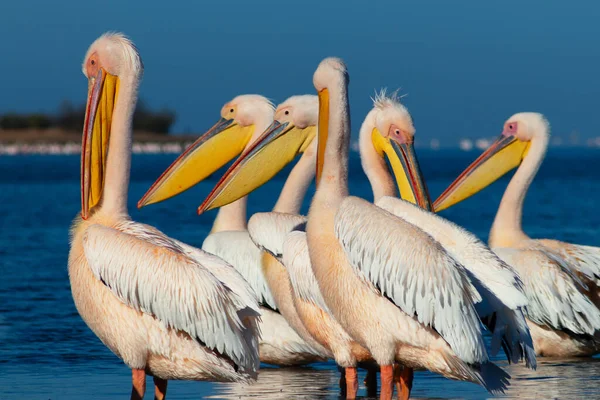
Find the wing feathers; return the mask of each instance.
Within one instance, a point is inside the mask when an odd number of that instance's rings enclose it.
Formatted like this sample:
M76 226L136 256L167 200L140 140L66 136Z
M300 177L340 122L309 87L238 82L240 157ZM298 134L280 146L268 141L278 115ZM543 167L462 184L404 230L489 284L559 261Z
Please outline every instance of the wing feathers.
M92 225L87 229L83 239L84 250L89 266L96 277L104 282L119 299L129 306L154 316L168 327L185 332L208 347L228 356L245 371L256 371L259 363L255 345L256 337L254 326L245 326L242 319L257 319L258 304L245 304L233 291L206 268L186 255L179 245L155 229L128 221L119 225L117 229L99 225Z
M432 327L441 335L461 359L469 363L478 363L487 361L487 354L483 341L479 320L476 314L471 293L470 284L463 268L453 260L435 240L418 228L380 208L358 198L350 197L343 201L336 215L335 232L350 262L354 268L406 313L417 318L419 322Z
M457 225L445 219L403 200L390 197L384 197L378 201L377 205L397 216L421 228L441 244L451 257L465 268L474 292L473 296L477 313L492 333L492 354L496 354L502 345L510 362L517 362L524 357L527 367L536 368L536 361L532 338L528 329L523 311L528 302L521 279L515 270L504 262L475 236Z
M296 295L300 298L317 306L329 314L331 314L323 298L315 276L312 269L309 254L306 236L305 232L295 231L288 234L284 244L283 263L288 270L293 289Z

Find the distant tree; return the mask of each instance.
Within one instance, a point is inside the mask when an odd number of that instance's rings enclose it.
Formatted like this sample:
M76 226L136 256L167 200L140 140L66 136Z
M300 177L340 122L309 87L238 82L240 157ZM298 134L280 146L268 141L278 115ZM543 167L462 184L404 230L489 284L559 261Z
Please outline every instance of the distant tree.
M29 114L23 114L11 113L0 115L0 129L9 130L38 129L45 129L54 127L68 131L82 132L86 108L85 104L77 106L68 101L62 102L56 115L47 115L39 113ZM133 126L134 130L138 130L162 134L167 134L175 121L175 112L165 109L155 112L150 110L143 101L139 101L133 117Z
M27 123L30 128L37 129L46 129L50 128L53 124L52 118L46 115L37 113L39 114L31 114L27 116Z
M164 109L158 112L154 112L150 111L144 102L140 100L137 105L133 120L133 124L134 130L138 130L156 133L166 134L169 133L170 128L175 121L175 115L172 111Z
M74 106L68 101L63 101L60 106L58 113L56 117L56 127L69 131L73 131L82 132L83 126L85 115L85 105Z
M10 113L4 115L0 117L0 128L7 130L10 129L24 129L28 128L28 124L27 117L14 113Z

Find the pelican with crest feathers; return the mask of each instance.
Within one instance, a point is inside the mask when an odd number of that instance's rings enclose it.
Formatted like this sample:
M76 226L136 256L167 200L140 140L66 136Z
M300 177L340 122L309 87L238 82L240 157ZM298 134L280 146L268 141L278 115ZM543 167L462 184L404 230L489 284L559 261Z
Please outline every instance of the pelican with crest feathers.
M313 79L320 100L317 172L317 189L310 208L306 230L308 248L314 273L326 303L336 318L351 336L368 349L381 367L381 399L390 399L393 392L393 374L392 365L396 361L408 368L425 368L451 378L480 383L493 392L502 391L508 383L508 375L489 361L475 307L474 290L463 267L447 254L437 241L416 226L362 199L348 196L348 151L350 135L350 122L347 91L348 77L345 65L339 59L327 58L318 66ZM428 201L410 144L401 130L391 129L399 137L403 159L409 169L410 185L418 204L422 206Z
M498 256L518 271L525 284L525 292L529 300L526 312L536 351L539 356L561 357L590 356L600 352L600 292L598 286L600 275L600 248L574 244L548 239L531 239L522 229L523 206L526 194L544 158L549 140L549 124L543 114L528 112L514 114L504 123L502 135L461 174L441 195L434 204L436 210L443 210L477 193L514 168L518 167L504 193L490 232L489 245Z
M102 342L132 369L132 399L142 399L144 394L146 374L154 377L156 399L164 399L169 379L224 381L250 381L256 378L259 365L258 346L258 330L259 308L252 289L232 267L217 257L170 238L154 228L131 220L127 211L127 192L130 174L132 131L132 119L143 69L142 61L133 43L122 34L104 34L92 44L84 58L83 73L88 79L88 97L82 143L81 176L82 211L72 224L68 267L73 299L81 317Z
M276 264L262 272L263 253L250 239L247 229L247 195L220 208L210 233L205 239L202 246L203 250L220 257L235 267L252 288L258 297L261 313L261 323L260 358L262 362L280 366L295 366L326 360L332 355L312 338L301 323L293 306L289 286L289 280ZM221 120L215 125L239 126L239 133L229 134L236 143L237 151L225 149L226 155L221 160L220 167L243 151L247 151L257 137L269 127L273 120L274 107L265 97L256 95L241 95L226 103L221 110ZM187 149L160 176L138 203L138 208L162 201L179 194L206 178L208 174L199 168L206 168L206 159L210 156L204 149L210 146L205 134ZM273 211L298 213L307 189L314 175L304 165L310 161L308 157L300 160L290 174L275 206ZM222 142L214 144L215 150L231 146L228 142L213 135L213 127L208 133ZM311 149L307 154L314 154L316 149ZM314 131L306 133L314 138Z
M508 376L488 360L480 326L482 319L493 332L493 352L503 345L510 362L524 358L527 365L536 367L531 341L521 308L527 303L517 274L473 236L458 227L407 202L389 197L395 195L395 187L383 157L389 158L402 197L429 210L429 199L412 146L414 130L410 116L404 107L392 98L380 97L361 129L361 154L365 170L372 183L377 206L347 195L347 156L349 136L349 118L347 112L347 76L343 64L338 59L327 59L318 67L314 80L320 99L317 164L318 176L323 170L310 210L304 245L325 305L349 335L369 351L382 370L382 398L390 398L393 387L392 364L396 361L405 366L399 378L404 396L408 396L412 368L426 368L451 378L480 383L492 392L504 390ZM261 149L267 154L289 153L292 139L286 138L284 125L280 133L264 134L251 154L246 152L240 158L257 159ZM289 246L298 252L303 234L293 233ZM261 170L261 163L254 162L256 169Z

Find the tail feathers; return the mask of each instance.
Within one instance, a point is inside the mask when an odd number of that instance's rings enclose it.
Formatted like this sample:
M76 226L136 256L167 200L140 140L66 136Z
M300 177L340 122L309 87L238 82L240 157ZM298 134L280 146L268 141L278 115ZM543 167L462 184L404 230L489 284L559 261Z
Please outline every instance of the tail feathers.
M241 371L248 375L249 380L256 380L257 378L260 364L259 349L259 341L261 336L260 327L260 318L255 311L249 308L238 311L243 327L242 334L246 345L247 357L240 367Z
M504 349L509 363L517 363L524 359L527 367L535 369L537 364L533 347L533 342L525 317L523 307L518 307L515 309L511 309L483 284L479 283L476 288L482 297L482 301L475 306L477 310L481 320L492 335L491 348L491 354L496 355L502 346Z
M491 362L474 365L465 363L456 357L450 357L445 359L452 373L452 377L456 379L465 380L479 384L494 395L503 394L510 384L510 375L501 368Z
M503 394L510 384L510 375L501 368L493 363L487 362L479 366L478 370L474 370L475 375L479 378L479 382L491 393L495 395Z
M491 354L496 355L501 345L505 352L509 363L517 363L524 359L526 367L532 369L536 369L537 363L532 338L523 313L522 309L510 310L505 308L498 311L496 315L495 324L492 330Z

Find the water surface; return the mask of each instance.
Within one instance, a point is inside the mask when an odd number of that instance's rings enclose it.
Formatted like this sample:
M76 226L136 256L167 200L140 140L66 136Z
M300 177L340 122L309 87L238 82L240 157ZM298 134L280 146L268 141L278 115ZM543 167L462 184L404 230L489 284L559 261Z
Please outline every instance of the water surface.
M86 397L97 399L126 398L130 392L130 371L120 360L104 347L78 316L71 297L67 272L68 232L71 221L80 209L79 178L79 156L19 156L0 158L0 258L0 394L3 399L78 399ZM600 215L596 207L600 194L600 152L588 150L551 150L527 197L524 215L524 228L531 236L553 238L581 244L600 245ZM288 369L268 368L262 370L258 381L254 386L197 382L170 382L169 399L219 398L224 399L335 399L338 395L338 373L334 363L324 363L305 368ZM135 204L152 182L173 159L175 155L138 155L133 158L130 209L134 220L154 225L169 235L199 247L210 228L215 212L197 217L195 210L215 183L218 175L172 200L140 210L135 209ZM507 366L513 378L508 398L597 398L600 394L600 364L597 359L575 360L540 360L538 371L530 371L520 366ZM478 195L442 214L485 239L507 180L503 179ZM418 151L422 167L434 198L475 157L477 153ZM427 372L416 372L413 394L417 398L456 399L479 399L489 397L483 389L473 384L450 381ZM282 187L281 175L251 196L249 207L250 213L268 210L276 202L272 195ZM371 200L370 188L361 170L357 155L353 154L351 162L351 193ZM361 384L360 396L367 393Z

